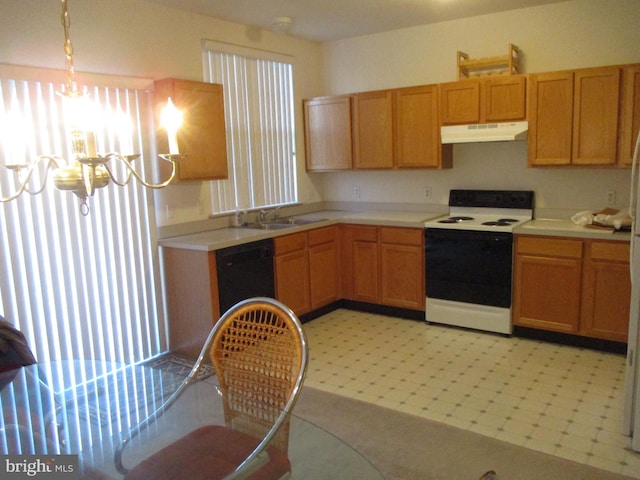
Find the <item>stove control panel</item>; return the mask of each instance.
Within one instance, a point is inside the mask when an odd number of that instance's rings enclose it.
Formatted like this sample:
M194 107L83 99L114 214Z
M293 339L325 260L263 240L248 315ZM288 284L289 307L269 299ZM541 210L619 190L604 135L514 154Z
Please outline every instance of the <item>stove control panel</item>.
M496 208L506 208L532 210L534 201L534 192L521 190L464 190L457 189L450 190L449 201L449 206L454 207L473 207Z

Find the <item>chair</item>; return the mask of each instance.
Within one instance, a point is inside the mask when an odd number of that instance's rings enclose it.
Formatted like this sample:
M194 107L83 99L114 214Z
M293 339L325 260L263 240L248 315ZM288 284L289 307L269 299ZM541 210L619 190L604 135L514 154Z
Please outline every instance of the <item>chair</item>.
M35 364L36 360L29 346L23 333L16 329L10 322L6 321L4 317L0 316L0 372L4 372L16 369L25 366Z
M289 425L289 415L299 395L308 363L308 345L300 321L290 309L274 299L259 297L239 302L228 310L213 327L190 373L178 389L153 415L133 429L122 441L116 452L115 461L117 469L125 475L125 480L142 480L248 478L253 480L289 478L291 466L287 456ZM164 413L195 380L199 367L208 353L219 382L223 402L225 426L204 426L177 440L128 471L122 464L122 453L129 441Z

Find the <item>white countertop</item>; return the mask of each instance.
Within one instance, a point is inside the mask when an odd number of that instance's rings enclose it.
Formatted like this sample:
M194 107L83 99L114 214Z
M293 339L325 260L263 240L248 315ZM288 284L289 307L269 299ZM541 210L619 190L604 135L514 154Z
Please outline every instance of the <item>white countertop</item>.
M295 218L317 219L321 220L314 223L276 230L263 230L238 227L231 227L212 230L186 235L164 238L159 241L159 246L192 250L209 251L267 238L271 238L297 232L340 223L405 227L416 228L424 228L424 222L443 215L443 212L427 211L384 211L350 212L326 210L298 216Z
M558 236L586 238L593 238L606 240L623 241L630 241L631 237L630 232L619 231L614 233L610 230L595 228L574 224L571 220L559 219L534 219L515 228L513 233L515 234Z
M351 212L332 210L325 210L297 216L295 218L319 219L314 223L276 230L263 230L239 227L228 227L161 239L159 246L204 251L210 251L259 240L341 223L418 228L424 228L424 222L447 215L441 211L414 211L386 210L359 212ZM614 232L577 225L567 219L542 219L533 220L514 228L514 234L587 238L621 241L630 241L631 237L630 232Z

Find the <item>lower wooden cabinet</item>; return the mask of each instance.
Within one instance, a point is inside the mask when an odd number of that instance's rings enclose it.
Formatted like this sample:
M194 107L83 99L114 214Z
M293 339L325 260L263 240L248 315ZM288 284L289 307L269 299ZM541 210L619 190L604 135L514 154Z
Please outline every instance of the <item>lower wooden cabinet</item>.
M322 307L336 301L341 298L340 281L339 231L337 226L309 230L308 235L309 281L311 305L312 310Z
M345 298L352 300L423 311L425 302L424 283L424 230L413 228L367 226L361 225L343 225L341 230L342 242L343 294Z
M425 306L424 270L424 229L380 227L380 303L387 305L417 310L424 310Z
M378 291L378 254L378 227L372 226L350 225L341 225L342 268L343 274L343 294L345 298L352 300L373 303L378 303L379 298Z
M197 357L214 323L220 316L215 251L208 252L176 248L162 247L165 282L165 286L169 335L169 347L172 352L192 358Z
M310 309L309 268L307 238L307 232L300 233L274 238L275 256L275 276L276 298L293 310L298 315L307 313Z
M588 242L585 254L582 299L582 315L580 333L588 336L626 342L628 334L631 290L629 256L630 258L630 245L623 242Z
M275 252L275 274L276 298L292 309L298 316L337 301L340 297L339 262L338 227L331 226L278 237L274 238Z
M515 248L513 321L515 325L623 342L627 341L630 298L629 254L629 244L624 242L554 237L527 236L517 235Z
M582 269L582 240L567 240L555 238L516 236L516 253L514 270L515 284L513 324L568 333L577 334L579 322Z

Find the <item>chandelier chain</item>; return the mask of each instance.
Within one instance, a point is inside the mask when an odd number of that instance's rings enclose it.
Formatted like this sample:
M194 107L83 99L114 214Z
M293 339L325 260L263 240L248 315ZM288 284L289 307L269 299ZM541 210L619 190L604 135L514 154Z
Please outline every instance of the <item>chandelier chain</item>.
M61 0L62 6L61 22L64 30L64 35L65 39L64 48L66 58L67 78L67 83L66 87L69 94L77 94L77 85L75 79L75 71L73 59L73 46L71 42L69 31L71 22L67 7L67 0Z

